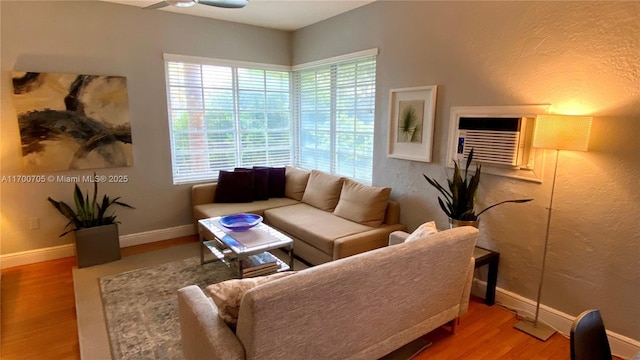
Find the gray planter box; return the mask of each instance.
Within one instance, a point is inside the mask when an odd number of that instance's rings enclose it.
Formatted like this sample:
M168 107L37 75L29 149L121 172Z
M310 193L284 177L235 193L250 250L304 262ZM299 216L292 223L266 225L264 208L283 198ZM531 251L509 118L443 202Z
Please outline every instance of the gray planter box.
M75 230L76 253L77 263L79 268L102 264L121 259L119 238L117 224L112 224L95 227Z

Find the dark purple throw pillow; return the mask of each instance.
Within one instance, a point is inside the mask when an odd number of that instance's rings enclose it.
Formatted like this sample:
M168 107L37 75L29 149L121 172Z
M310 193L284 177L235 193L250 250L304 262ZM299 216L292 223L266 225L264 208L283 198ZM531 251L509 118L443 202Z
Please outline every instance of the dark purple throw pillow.
M286 167L268 167L254 166L254 169L268 169L268 178L269 198L280 198L285 197L285 177Z
M253 185L253 200L268 200L269 196L269 189L268 184L269 176L268 178L269 173L268 169L264 169L256 168L253 169L249 168L235 168L235 172L242 171L246 171L253 172L254 176Z
M253 201L254 175L254 171L228 171L220 170L214 199L214 203L244 203Z

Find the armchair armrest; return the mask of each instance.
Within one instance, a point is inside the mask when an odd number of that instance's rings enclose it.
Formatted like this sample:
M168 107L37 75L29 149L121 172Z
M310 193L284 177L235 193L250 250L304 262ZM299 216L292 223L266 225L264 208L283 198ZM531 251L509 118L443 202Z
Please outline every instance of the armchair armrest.
M188 360L209 359L218 359L239 360L245 358L244 348L236 336L218 315L217 308L198 286L193 285L178 289L178 299L181 339L184 357Z
M200 205L205 204L209 204L214 202L214 198L217 185L217 183L206 183L204 184L197 184L192 186L192 206Z
M390 225L399 224L400 222L400 206L398 202L393 200L389 200L385 214L384 224L385 223Z
M389 236L389 242L388 244L389 246L403 243L410 234L406 232L402 231L393 231Z
M382 226L360 233L340 238L334 241L333 260L339 259L367 251L377 249L385 246L390 233L406 228L400 224L389 225L383 224Z

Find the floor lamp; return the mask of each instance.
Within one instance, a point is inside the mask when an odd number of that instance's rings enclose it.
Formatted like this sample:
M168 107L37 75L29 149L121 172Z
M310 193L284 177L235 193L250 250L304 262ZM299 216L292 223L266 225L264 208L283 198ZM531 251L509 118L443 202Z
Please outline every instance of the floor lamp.
M514 327L543 341L545 341L555 333L555 329L539 321L539 314L543 282L550 228L554 193L555 187L559 156L560 150L587 151L592 119L591 117L585 116L551 115L539 115L536 119L533 147L556 150L556 156L551 193L550 201L548 209L547 224L537 298L535 317L532 321L527 319L519 321Z

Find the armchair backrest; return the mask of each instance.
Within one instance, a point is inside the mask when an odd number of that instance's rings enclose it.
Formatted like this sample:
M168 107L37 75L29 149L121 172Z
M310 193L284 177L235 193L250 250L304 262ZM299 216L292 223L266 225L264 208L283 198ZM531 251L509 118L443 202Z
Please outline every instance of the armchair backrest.
M465 227L440 232L423 241L417 241L371 251L313 267L248 291L242 300L236 333L244 348L247 359L304 359L317 358L318 354L327 359L377 358L403 345L397 335L411 329L427 332L443 324L433 320L445 318L444 322L457 318L461 309L467 305L474 264L472 255L477 236L477 228ZM424 325L433 322L438 324L425 331Z

